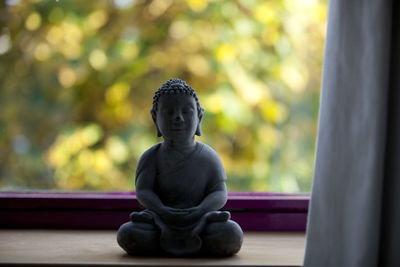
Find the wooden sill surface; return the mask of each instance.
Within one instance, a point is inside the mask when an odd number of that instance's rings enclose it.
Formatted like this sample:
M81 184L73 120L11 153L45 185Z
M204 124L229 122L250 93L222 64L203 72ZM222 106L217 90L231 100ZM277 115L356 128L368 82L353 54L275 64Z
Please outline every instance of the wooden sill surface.
M303 261L305 242L305 234L294 232L245 232L244 241L241 251L237 255L227 258L166 258L134 257L126 255L116 242L116 231L110 230L46 230L0 229L0 266L109 266L301 266Z

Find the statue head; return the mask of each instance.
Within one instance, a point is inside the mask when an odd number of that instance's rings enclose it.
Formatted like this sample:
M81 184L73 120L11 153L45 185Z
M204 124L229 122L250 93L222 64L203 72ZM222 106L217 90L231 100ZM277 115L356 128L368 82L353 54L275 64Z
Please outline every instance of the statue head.
M198 97L193 88L188 85L185 81L175 78L167 81L157 90L153 98L153 106L151 110L152 118L156 126L157 137L165 136L166 137L178 138L191 135L192 139L196 135L201 136L201 122L204 110L200 105Z

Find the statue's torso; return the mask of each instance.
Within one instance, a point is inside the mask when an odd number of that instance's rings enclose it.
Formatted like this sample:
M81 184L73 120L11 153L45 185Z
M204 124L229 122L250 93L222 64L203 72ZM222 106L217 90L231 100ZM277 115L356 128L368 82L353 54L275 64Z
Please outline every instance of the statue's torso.
M188 208L196 206L204 199L207 186L209 173L204 165L202 150L202 144L197 143L196 148L192 151L178 155L165 154L162 150L157 151L157 173L154 190L165 205L177 208Z

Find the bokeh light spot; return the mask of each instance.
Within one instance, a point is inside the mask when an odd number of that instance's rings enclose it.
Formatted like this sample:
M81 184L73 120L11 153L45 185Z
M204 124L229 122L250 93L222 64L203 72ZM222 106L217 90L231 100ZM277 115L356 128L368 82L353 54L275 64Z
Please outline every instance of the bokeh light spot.
M94 155L94 166L96 170L100 173L104 173L104 172L109 170L112 167L110 158L109 157L107 153L102 149L98 150L97 150Z
M277 9L272 1L264 1L264 2L257 6L254 10L254 15L255 19L264 24L274 23L276 20L275 15L276 17L276 11Z
M35 12L32 12L27 18L25 22L25 26L27 30L33 31L39 28L41 24L42 20L42 19L39 13Z
M81 132L81 138L84 146L89 146L98 142L103 135L103 133L102 128L98 125L93 123L85 127Z
M95 69L97 70L101 70L105 68L107 66L108 60L107 56L106 55L102 50L98 49L96 49L90 53L89 60L90 65Z
M140 35L137 28L135 27L126 27L122 32L120 36L121 40L122 40L127 43L132 44L133 44L138 41L138 39Z
M204 11L207 7L208 5L208 1L206 0L187 0L187 2L189 6L192 10L196 12L200 12Z
M108 15L104 10L100 9L93 12L89 15L87 20L88 24L88 25L91 29L95 30L103 26L108 20Z
M0 36L0 55L5 53L8 52L12 45L10 37L8 34L4 34Z
M184 21L177 21L173 23L172 24L169 29L169 35L174 39L183 39L188 33L190 29L188 24Z
M124 45L122 49L121 54L124 59L131 60L137 57L139 53L139 48L134 44L130 44L128 45Z
M113 1L116 6L121 9L126 9L130 8L135 4L136 0L115 0Z
M284 82L288 84L289 88L293 90L295 92L304 92L308 77L307 73L301 73L299 69L292 65L286 64L282 67L281 74L281 76Z
M172 0L153 0L149 6L148 9L149 13L154 17L158 17L162 15L168 8L172 3Z
M68 88L74 85L76 81L76 77L77 78L75 73L72 68L66 67L64 67L60 69L58 73L58 79L60 83L63 87Z
M261 108L262 114L266 120L271 122L274 123L281 123L286 120L289 114L287 107L280 103L276 101L272 100L267 100L269 101L265 101L261 104Z
M50 29L47 33L46 38L52 45L56 45L60 42L62 41L63 37L63 33L62 29L58 26L54 26L50 28Z
M40 61L45 61L49 58L51 54L51 50L48 44L47 44L43 42L41 43L40 43L36 46L34 54L36 59Z
M198 55L193 55L188 57L187 62L188 69L193 73L200 76L204 76L208 74L209 72L209 65L206 59L202 56L197 54Z
M80 152L78 157L78 161L81 167L86 168L84 169L91 168L94 162L94 156L92 152L88 149L84 149L84 150Z
M62 26L63 35L65 42L66 42L71 45L75 45L79 44L82 40L83 36L83 33L80 27L76 24L75 23L63 22L61 28Z
M105 94L105 99L108 104L115 104L124 100L128 95L130 90L130 86L127 83L123 82L119 82L115 84L108 88Z
M286 192L291 193L299 192L299 186L295 176L293 175L287 175L283 177L282 178L281 182L282 190Z
M113 161L117 163L121 163L125 162L128 158L129 154L128 148L122 140L121 140L117 137L112 137L108 139L106 146L107 152L109 156Z
M224 17L229 18L234 17L238 14L239 10L237 6L234 2L231 1L227 1L226 3L225 1L221 8L221 12Z
M224 103L223 103L224 101L220 95L218 94L211 94L213 95L206 96L206 97L202 99L202 104L203 102L204 107L208 112L215 113L220 113L222 110Z
M234 60L236 56L236 52L234 46L232 45L226 44L224 44L219 46L216 52L216 56L219 61L222 62L229 62Z
M257 134L259 139L262 143L266 144L271 147L277 146L280 141L280 139L279 132L274 128L268 125L262 125L258 130Z
M235 23L235 32L240 36L244 37L248 37L252 35L253 33L253 24L251 21L242 19L243 20L237 20Z

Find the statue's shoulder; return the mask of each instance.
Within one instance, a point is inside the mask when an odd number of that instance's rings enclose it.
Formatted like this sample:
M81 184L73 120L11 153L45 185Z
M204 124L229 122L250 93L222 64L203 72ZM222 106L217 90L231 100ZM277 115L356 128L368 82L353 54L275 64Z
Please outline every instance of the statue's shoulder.
M201 148L201 153L202 157L220 158L219 157L216 151L208 145L200 142L196 142L200 150Z
M157 152L161 145L161 143L156 143L158 144L154 145L145 151L141 156L139 160L139 161L148 159L149 158L156 155Z
M155 145L146 150L141 156L139 160L137 165L136 176L137 176L145 169L150 165L154 164L156 161L157 152L161 144L162 143L159 143Z
M219 169L223 168L222 162L219 156L215 150L206 144L199 142L198 141L198 145L199 145L201 150L200 155L200 160L210 166L214 166L215 168Z

